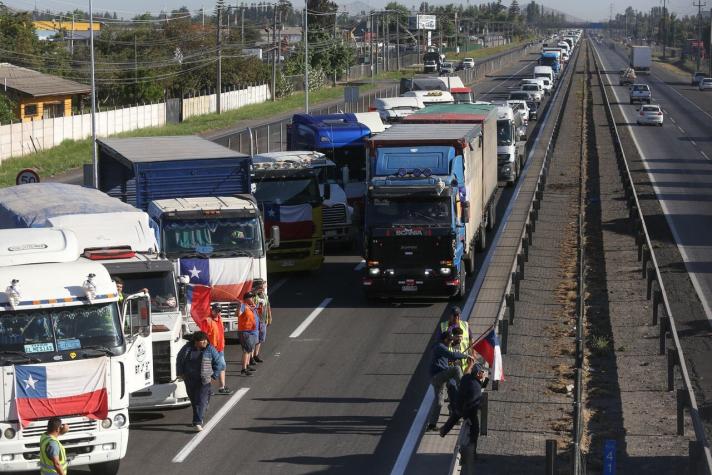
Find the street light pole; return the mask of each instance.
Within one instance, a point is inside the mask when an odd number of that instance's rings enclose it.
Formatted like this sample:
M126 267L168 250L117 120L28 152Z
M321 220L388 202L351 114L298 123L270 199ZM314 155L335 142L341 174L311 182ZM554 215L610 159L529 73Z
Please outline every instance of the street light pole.
M304 55L304 74L305 96L305 113L308 114L309 112L309 78L308 74L309 70L308 42L308 0L305 0L304 23L304 48L305 46Z
M96 141L96 94L95 71L94 37L93 20L93 4L92 0L89 0L90 39L91 87L91 119L92 141L93 184L95 189L99 189L98 166L97 148Z

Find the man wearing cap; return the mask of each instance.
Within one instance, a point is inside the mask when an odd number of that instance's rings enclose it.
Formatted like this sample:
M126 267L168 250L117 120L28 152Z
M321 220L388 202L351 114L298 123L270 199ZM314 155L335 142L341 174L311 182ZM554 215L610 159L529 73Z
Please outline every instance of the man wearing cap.
M225 372L226 362L224 355L225 343L224 327L221 315L220 305L214 302L211 306L210 315L205 320L201 321L200 326L201 330L207 335L209 343L217 350L223 368L219 374L219 382L220 386L218 392L221 394L231 394L232 391L226 386Z
M435 430L445 397L444 390L444 386L450 379L455 378L459 381L462 376L462 367L458 364L450 366L450 362L465 359L474 359L470 356L458 351L451 351L449 348L452 342L452 336L450 332L446 331L440 335L440 340L433 346L432 351L433 352L430 371L431 375L431 384L435 392L435 397L429 414L427 430Z
M447 331L452 332L454 328L459 328L462 330L461 337L453 340L453 344L450 349L470 354L471 353L468 349L472 340L472 335L468 322L461 320L461 309L457 306L452 306L450 315L447 321L440 322L439 333L441 334ZM460 360L459 362L463 371L465 370L468 360Z
M258 363L262 363L263 361L260 357L260 350L263 343L266 341L267 329L271 324L272 320L271 309L265 288L266 284L262 279L255 279L253 282L253 292L255 292L255 302L259 319L258 343L255 345L254 356L251 362Z
M244 293L243 302L237 310L238 316L238 333L241 346L243 351L241 376L251 376L251 372L256 370L250 366L252 356L259 337L259 319L257 309L254 302L255 294L251 291Z

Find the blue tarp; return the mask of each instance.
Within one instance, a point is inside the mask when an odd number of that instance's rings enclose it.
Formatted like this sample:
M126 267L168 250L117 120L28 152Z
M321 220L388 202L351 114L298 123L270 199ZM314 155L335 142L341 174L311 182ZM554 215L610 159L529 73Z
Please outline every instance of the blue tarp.
M43 227L50 226L48 220L52 218L65 215L140 211L133 207L96 189L86 188L81 186L58 183L31 183L0 189L0 229L36 227Z

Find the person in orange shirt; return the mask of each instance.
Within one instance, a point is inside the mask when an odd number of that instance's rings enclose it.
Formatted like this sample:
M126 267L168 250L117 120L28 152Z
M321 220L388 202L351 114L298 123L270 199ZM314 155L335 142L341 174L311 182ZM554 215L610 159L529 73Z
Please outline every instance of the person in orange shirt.
M215 303L211 305L211 309L209 317L204 320L201 325L201 330L207 334L209 343L217 350L220 359L222 363L222 369L219 374L219 381L220 387L217 393L224 394L231 394L231 390L226 385L225 369L226 365L224 354L225 344L224 327L219 304Z
M254 300L255 294L251 291L244 293L243 302L237 311L238 323L238 333L243 352L242 359L242 366L241 375L246 376L251 376L251 372L256 370L250 364L255 347L258 342L259 330L259 318L257 309Z

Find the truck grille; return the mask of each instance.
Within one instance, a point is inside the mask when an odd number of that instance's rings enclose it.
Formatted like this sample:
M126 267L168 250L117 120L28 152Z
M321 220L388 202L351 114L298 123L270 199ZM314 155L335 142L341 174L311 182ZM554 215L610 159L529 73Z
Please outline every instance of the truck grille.
M153 343L153 361L154 383L157 384L164 384L168 383L172 380L171 375L171 366L170 341L157 341Z
M324 206L322 212L323 223L324 227L335 226L344 226L347 221L347 216L346 209L345 205L340 203L330 206Z
M236 313L241 302L218 302L223 319L229 319L236 318Z
M31 422L28 427L22 429L21 433L23 437L32 437L39 436L45 432L47 428L47 420ZM69 433L72 433L86 431L92 431L96 429L98 422L94 420L89 420L73 421L69 420Z

